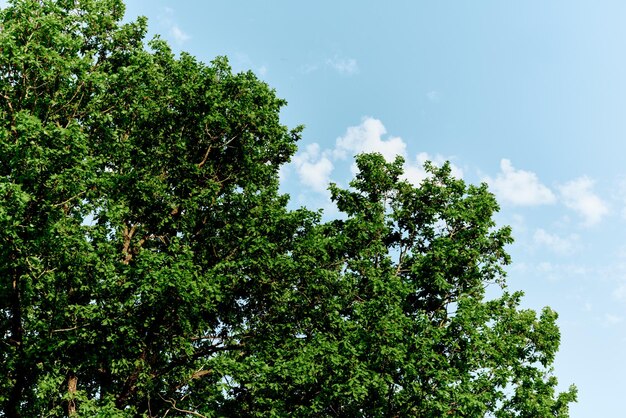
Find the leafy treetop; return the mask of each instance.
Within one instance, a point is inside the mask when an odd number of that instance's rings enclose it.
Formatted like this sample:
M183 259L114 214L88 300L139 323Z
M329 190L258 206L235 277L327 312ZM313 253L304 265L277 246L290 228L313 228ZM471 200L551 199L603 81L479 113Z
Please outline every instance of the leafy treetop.
M124 6L121 0L12 0L0 13L0 349L0 417L51 416L153 417L160 416L269 416L566 417L576 389L557 394L551 366L560 341L555 312L547 308L538 314L519 307L521 294L506 292L503 267L510 262L504 248L511 240L509 228L496 228L492 216L499 206L484 185L472 186L452 177L449 166L427 166L430 176L417 187L402 180L402 159L388 162L375 153L356 156L359 172L347 190L331 184L332 199L345 217L324 223L317 211L287 209L288 197L278 193L278 169L294 155L301 128L290 130L279 122L279 111L286 103L252 73L233 74L224 57L207 65L184 53L177 57L159 37L145 45L146 20L122 24ZM487 300L484 289L492 283L503 287L500 297Z

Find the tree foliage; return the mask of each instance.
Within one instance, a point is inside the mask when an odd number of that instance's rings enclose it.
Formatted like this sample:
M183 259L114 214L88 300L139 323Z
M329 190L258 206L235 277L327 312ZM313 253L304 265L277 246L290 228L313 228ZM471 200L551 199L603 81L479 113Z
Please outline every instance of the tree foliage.
M503 267L510 261L503 247L511 241L509 228L496 228L492 216L499 206L484 185L470 186L451 176L449 166L427 166L430 176L417 187L402 180L402 159L389 163L376 153L357 156L359 172L347 190L331 184L332 197L343 217L325 223L318 212L288 209L288 197L278 193L278 169L295 153L300 128L289 130L279 122L279 111L286 103L252 73L234 74L223 57L207 65L184 53L177 57L159 37L145 44L146 20L122 24L124 6L120 0L13 0L0 15L0 416L15 417L80 415L109 417L206 416L267 416L566 417L576 389L559 394L550 368L560 341L555 312L546 307L540 314L519 307L521 294L506 292ZM487 299L484 291L490 283L503 289L499 297Z

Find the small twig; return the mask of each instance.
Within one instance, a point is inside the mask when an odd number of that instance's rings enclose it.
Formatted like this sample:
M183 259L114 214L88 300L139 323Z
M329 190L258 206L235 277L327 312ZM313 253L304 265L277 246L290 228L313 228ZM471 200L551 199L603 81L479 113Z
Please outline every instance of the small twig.
M208 417L197 412L188 410L181 409L176 407L176 401L172 399L167 399L163 398L163 396L159 394L162 400L172 405L170 409L180 412L193 415L202 418L208 418ZM166 411L166 416L169 411L169 409L167 413Z
M75 199L86 193L86 190L84 190L62 202L54 204L55 207L66 205L66 204Z
M78 325L73 327L67 328L57 329L49 331L52 333L65 332L71 331L89 326L91 324L86 324L82 325Z
M202 369L197 371L192 374L191 379L197 379L201 378L201 377L211 373L211 371L210 370L206 370Z

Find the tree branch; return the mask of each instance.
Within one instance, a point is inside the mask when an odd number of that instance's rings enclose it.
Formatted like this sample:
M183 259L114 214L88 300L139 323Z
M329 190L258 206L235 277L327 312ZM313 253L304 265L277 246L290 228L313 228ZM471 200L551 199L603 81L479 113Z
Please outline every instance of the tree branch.
M176 407L176 401L172 399L166 399L162 397L164 396L159 395L163 401L164 401L170 404L172 409L178 412L182 412L183 413L188 414L202 418L208 418L208 417L197 412L188 410L181 409Z
M136 230L136 225L134 225L129 229L127 224L124 228L123 237L124 241L123 248L122 252L124 256L123 264L128 265L132 259L132 254L130 248L131 240Z

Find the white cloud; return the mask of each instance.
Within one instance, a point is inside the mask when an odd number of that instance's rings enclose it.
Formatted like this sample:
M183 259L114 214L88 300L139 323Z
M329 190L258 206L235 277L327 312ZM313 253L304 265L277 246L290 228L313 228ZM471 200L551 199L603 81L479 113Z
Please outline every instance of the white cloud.
M399 137L390 137L384 140L382 136L386 134L386 129L380 120L369 117L365 117L360 125L349 127L344 136L337 138L335 148L333 152L334 157L338 159L346 159L360 153L369 152L376 152L382 154L387 161L393 161L397 155L406 156L406 143Z
M569 182L564 185L559 187L561 197L565 206L573 210L583 217L583 223L587 226L591 226L600 222L605 215L609 213L608 205L598 196L592 190L594 182L587 177L584 176Z
M278 171L279 181L283 185L287 180L289 178L290 164L284 164L280 166Z
M500 165L501 171L494 180L487 176L486 180L501 201L515 205L526 206L532 206L555 203L556 199L555 196L551 190L539 181L536 174L532 172L514 168L510 160L506 159L502 159Z
M535 231L533 238L534 245L542 246L559 255L569 255L574 253L578 248L580 244L580 237L575 234L570 234L568 237L564 238L557 235L548 233L543 229L540 228Z
M345 75L353 75L358 73L359 69L358 64L356 60L352 58L345 58L337 56L334 57L326 60L326 65L334 70L340 74Z
M428 177L428 175L423 166L424 161L428 160L426 153L421 153L416 156L415 162L407 161L404 167L404 173L402 177L404 181L405 180L415 185L419 184Z
M319 144L314 143L307 146L304 152L299 153L293 157L293 163L299 176L300 182L320 193L325 193L327 189L334 166L332 162L328 157L326 152L321 152Z
M387 132L383 124L380 120L370 117L364 117L360 125L348 127L344 135L337 138L334 148L322 150L319 144L315 143L308 146L294 157L291 164L298 174L301 184L321 193L326 193L336 162L348 160L361 153L380 153L389 162L393 161L397 156L402 156L405 160L403 178L416 185L428 176L423 167L427 160L440 167L447 159L440 155L431 156L426 153L420 153L412 160L407 160L407 145L402 138L394 136L386 136ZM452 175L458 178L464 177L462 169L451 163ZM354 162L351 167L352 174L356 174L358 170ZM286 178L286 172L281 172L281 178Z
M432 156L425 152L422 152L417 154L414 161L407 161L404 167L404 173L403 178L413 184L417 185L427 178L428 174L424 168L424 164L428 161L432 162L434 165L439 167L450 160L439 154ZM463 170L459 167L451 163L450 166L452 175L457 178L463 178Z

